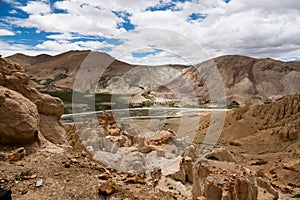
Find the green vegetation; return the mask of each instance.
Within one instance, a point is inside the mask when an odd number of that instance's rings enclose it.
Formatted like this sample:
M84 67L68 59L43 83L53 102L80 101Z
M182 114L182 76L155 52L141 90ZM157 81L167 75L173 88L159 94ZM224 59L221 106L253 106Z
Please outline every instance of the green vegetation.
M168 107L175 107L175 102L168 102Z
M150 107L154 105L154 102L150 100L145 101L147 102L143 102L143 105L147 107Z
M66 74L59 74L59 75L54 78L56 79L47 79L45 83L42 85L45 85L46 88L51 89L55 88L56 87L52 85L57 81L64 79L68 77ZM36 82L39 84L40 84L40 81L34 80Z
M236 101L231 101L229 105L226 107L229 109L240 108L240 104Z
M72 103L76 105L80 105L78 104L89 106L87 105L94 106L95 106L95 110L98 111L106 109L111 109L112 104L110 103L115 103L118 108L125 108L129 107L123 102L127 102L123 99L131 97L127 95L117 94L112 95L107 93L95 94L94 98L91 94L85 94L78 92L77 92L70 90L65 90L63 91L47 91L43 92L46 93L52 96L60 98L64 103L65 105L64 112L65 114L72 113ZM114 98L112 102L112 97Z

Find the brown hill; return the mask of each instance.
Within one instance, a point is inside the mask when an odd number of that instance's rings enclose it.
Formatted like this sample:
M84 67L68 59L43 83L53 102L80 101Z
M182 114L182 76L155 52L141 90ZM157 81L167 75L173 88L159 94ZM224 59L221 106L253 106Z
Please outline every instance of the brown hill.
M92 57L87 57L91 51L70 51L54 56L43 54L36 56L29 56L22 54L17 54L7 57L9 59L19 64L24 67L28 75L37 83L40 90L49 90L72 89L74 81L80 66L85 59L89 59ZM109 62L110 64L105 71L99 81L99 92L108 91L119 81L120 77L127 73L132 69L138 66L125 63L115 59L105 53L101 53L97 52L95 63L99 63L99 67L103 67L104 63ZM168 65L162 66L153 67L154 71L159 72L163 79L165 77L164 68L173 69L179 71L182 67L178 65ZM123 93L127 93L129 85L135 85L139 88L137 81L131 81L125 80L125 86ZM143 71L139 69L127 75L135 77L137 72ZM149 78L147 73L143 77L139 77L138 79ZM171 78L170 76L175 74L170 72L167 79ZM153 66L142 66L146 68ZM97 71L99 70L95 69L93 70Z
M259 104L272 101L283 96L295 93L300 92L300 62L284 62L267 58L268 59L257 59L244 56L234 55L230 55L226 56L221 56L199 64L185 72L183 75L185 81L175 80L171 82L169 87L174 87L175 84L183 90L187 87L191 88L192 87L201 102L209 102L210 100L209 92L206 84L205 79L211 80L214 78L209 72L213 66L216 66L221 74L226 92L227 102L235 100L241 104ZM217 84L212 90L217 90L219 86ZM214 84L213 80L210 84Z
M185 100L179 99L187 97L191 100L189 93L194 93L201 103L211 103L210 94L204 79L214 80L214 78L210 71L213 65L217 67L221 75L225 88L228 105L232 101L236 101L241 105L268 103L273 101L283 96L295 93L300 91L300 62L295 61L289 62L284 62L271 59L257 59L244 56L234 55L223 56L212 59L199 64L194 67L189 67L178 65L146 66L141 66L131 65L114 59L106 53L98 53L97 63L103 60L114 60L100 79L97 89L97 93L109 92L127 93L148 94L153 91L150 101L157 98L157 102L164 103L163 96L179 98L172 103ZM43 54L31 57L19 53L7 58L16 62L25 67L26 72L30 75L31 79L36 82L35 87L42 91L56 91L73 88L74 79L82 62L89 55L90 51L71 51L55 56L51 56ZM211 90L219 90L219 83L212 81L211 84L215 86ZM170 89L173 93L170 90L160 91L163 86ZM145 98L137 97L138 101L146 100ZM170 99L164 101L170 103ZM179 95L175 93L181 93L184 95ZM191 103L187 99L187 104Z
M9 59L19 64L24 67L26 72L31 78L33 80L38 84L39 89L45 89L45 87L49 89L53 86L61 88L72 88L74 78L84 58L88 55L90 51L71 51L54 56L43 54L36 56L29 56L22 54L17 54L7 57Z

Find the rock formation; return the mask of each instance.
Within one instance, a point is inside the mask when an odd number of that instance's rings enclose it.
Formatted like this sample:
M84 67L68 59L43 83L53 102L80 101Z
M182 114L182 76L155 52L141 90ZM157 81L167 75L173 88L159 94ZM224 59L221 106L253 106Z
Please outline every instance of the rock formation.
M271 104L247 106L227 112L226 117L225 124L217 144L221 144L236 155L236 159L241 164L248 167L255 172L263 171L266 178L272 181L272 186L284 192L284 193L297 195L298 191L298 185L300 180L297 175L300 170L300 136L299 138L300 130L300 94L294 94L282 98ZM206 115L200 123L199 132L195 138L196 143L201 142L207 130L206 126L210 121L210 115ZM267 191L272 191L270 185L259 178L258 184L265 186ZM273 196L276 196L276 192L272 192Z
M208 200L225 200L229 199L234 200L256 200L258 195L258 188L255 176L250 170L234 163L221 162L204 159L199 159L195 164L193 170L193 198L196 199L199 197L204 197Z
M37 140L40 133L43 136L49 141L58 144L67 144L64 128L62 126L59 121L60 116L63 114L64 108L63 102L59 99L46 94L42 94L36 89L29 85L29 78L25 73L24 69L21 66L6 59L0 58L0 114L1 118L0 123L0 144L10 144L21 143L26 144Z
M39 128L38 126L40 121L39 116L36 105L26 98L19 93L1 86L0 87L0 114L1 118L0 125L0 143L3 144L27 142L32 142L37 136Z

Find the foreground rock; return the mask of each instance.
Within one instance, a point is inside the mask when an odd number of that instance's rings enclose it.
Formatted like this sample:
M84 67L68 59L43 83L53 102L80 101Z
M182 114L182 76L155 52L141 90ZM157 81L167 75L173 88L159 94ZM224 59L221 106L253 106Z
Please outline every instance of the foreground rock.
M39 134L45 137L50 142L58 144L67 144L67 142L64 129L58 120L64 111L64 106L61 100L39 92L34 88L29 85L29 76L26 75L24 70L21 66L6 59L0 58L0 119L0 144L14 144L18 143L27 144L38 140Z
M39 128L38 126L39 122L39 116L36 105L26 98L19 93L11 90L4 87L0 86L0 114L1 118L0 123L0 143L3 144L15 143L32 142L37 136Z
M20 148L19 148L10 153L9 153L5 156L7 157L9 161L18 161L25 157L26 152L24 148L22 147Z

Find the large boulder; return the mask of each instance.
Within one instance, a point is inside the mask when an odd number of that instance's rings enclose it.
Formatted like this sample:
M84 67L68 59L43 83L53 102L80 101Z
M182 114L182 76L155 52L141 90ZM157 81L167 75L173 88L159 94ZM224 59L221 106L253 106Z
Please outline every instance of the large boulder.
M16 72L11 75L6 77L6 87L16 91L20 93L25 97L29 99L34 103L36 104L38 109L39 113L49 115L54 115L59 118L63 114L64 110L64 106L63 102L59 99L46 94L41 94L37 89L29 87L27 84L28 84L28 78L25 74L21 74L18 72Z
M29 77L21 66L4 58L0 58L0 107L1 105L0 114L0 144L11 144L20 143L27 144L29 140L30 142L37 138L39 132L49 141L56 144L67 144L64 127L60 124L59 119L64 111L64 103L59 99L46 94L41 93L30 85Z
M1 118L0 123L0 143L3 144L22 143L32 141L36 138L38 133L39 127L38 128L39 120L39 116L36 105L26 98L20 94L4 87L0 86L0 114Z
M29 75L25 74L25 70L18 64L6 59L0 58L0 85L4 86L10 89L20 93L27 98L37 105L38 111L43 114L50 115L56 115L58 118L63 114L64 110L64 106L63 102L59 99L46 94L41 94L37 89L33 88L29 85Z

